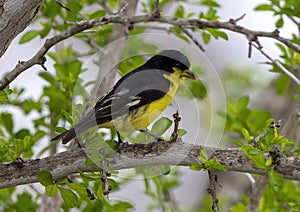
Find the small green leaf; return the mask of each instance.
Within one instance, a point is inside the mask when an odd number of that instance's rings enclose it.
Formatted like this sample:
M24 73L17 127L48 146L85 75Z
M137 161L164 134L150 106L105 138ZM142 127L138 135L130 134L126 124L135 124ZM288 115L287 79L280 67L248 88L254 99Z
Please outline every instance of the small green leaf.
M160 136L164 134L170 127L172 125L172 121L166 117L164 117L160 118L158 121L157 120L154 124L151 129L151 132L155 134L156 135Z
M206 97L207 97L207 90L205 86L201 80L194 80L190 82L189 87L190 91L192 94L194 98L198 98L203 99Z
M55 184L51 184L53 185L49 185L45 187L45 192L46 192L48 196L56 196L58 189L57 185Z
M61 127L57 127L56 126L55 131L59 133L63 133L67 130L65 128Z
M205 32L204 33L203 31L201 35L204 43L207 44L209 43L211 36L211 35Z
M271 169L268 173L270 181L270 183L273 189L277 192L282 188L284 180L282 176L282 175L275 171L273 170L275 169Z
M170 174L171 170L170 166L166 165L162 165L158 167L160 168L160 170L163 175L167 175Z
M1 119L2 123L5 127L7 131L11 134L13 133L14 124L13 123L13 118L12 114L8 113L2 113L1 115Z
M183 6L181 4L177 9L175 13L175 17L178 18L184 18L184 15L185 11Z
M259 155L263 153L261 150L255 148L251 148L247 150L247 155Z
M234 144L240 147L243 147L244 145L242 141L236 140L235 139Z
M220 7L220 4L213 0L201 0L199 3L199 4L210 7Z
M204 168L202 164L191 164L190 167L191 170L199 171L203 169Z
M31 137L29 136L25 136L23 140L24 150L22 151L25 151L30 148L33 144L33 141Z
M259 11L275 11L273 7L271 5L265 4L260 4L262 5L258 5L258 6L254 8L254 10Z
M244 128L242 128L241 131L242 134L247 143L250 143L251 141L249 132Z
M185 135L186 133L187 135L187 131L183 129L178 129L178 136L181 137Z
M37 178L40 183L44 186L46 186L53 185L53 179L52 174L48 171L40 171L38 174Z
M67 111L63 110L61 112L66 120L73 126L73 119L72 118Z
M40 31L35 30L31 30L31 31L26 32L21 38L19 42L21 44L28 42L40 34Z
M218 37L220 37L227 41L229 39L227 34L225 32L218 30Z
M242 151L246 157L254 163L257 168L264 169L264 170L268 168L266 165L265 157L264 156L262 151L252 146L248 145L249 146L244 146L242 147Z
M208 156L206 150L201 148L199 152L200 153L198 157L198 160L203 163L204 163L208 160Z
M276 92L279 94L281 94L287 91L289 87L290 82L290 78L287 75L283 74L280 76L279 76L275 83L276 88Z
M0 92L0 104L6 103L8 100L8 92L7 94L6 89L2 90Z
M83 185L75 183L70 183L69 185L71 189L75 190L79 195L80 197L86 200L90 198L88 197L86 189Z
M275 26L278 28L282 28L284 23L284 21L282 17L281 17L276 21Z
M204 164L205 170L214 169L214 170L227 171L227 168L224 166L214 158L210 159Z
M55 82L55 77L53 75L48 72L42 71L44 72L40 72L39 75L39 76L51 84L54 84Z
M68 189L66 189L59 187L60 192L63 199L67 206L71 208L76 207L78 204L78 198L76 194L70 190Z

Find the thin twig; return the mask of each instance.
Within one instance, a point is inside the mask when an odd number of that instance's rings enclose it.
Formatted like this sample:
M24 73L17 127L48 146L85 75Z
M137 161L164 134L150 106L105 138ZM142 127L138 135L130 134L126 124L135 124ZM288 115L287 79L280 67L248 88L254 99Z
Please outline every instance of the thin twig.
M159 0L156 0L155 3L155 10L158 10L159 8Z
M173 132L171 136L172 137L171 141L173 142L177 141L178 137L179 122L181 121L181 116L180 118L179 114L177 110L176 113L173 114L174 122L174 128Z
M109 173L108 172L108 161L104 160L102 162L102 171L101 180L104 184L104 188L103 195L105 195L108 199L108 196L112 188L111 187L108 182Z
M213 212L217 212L219 211L218 207L218 203L219 201L216 194L216 190L217 176L214 170L208 170L209 182L209 189L208 187L207 192L211 195L212 201L212 210Z
M249 201L247 212L259 211L259 209L260 201L266 186L268 184L269 180L267 175L261 175L263 176L259 176L259 177L256 181L252 187L252 189Z
M279 122L272 122L268 128L264 131L258 135L253 139L251 140L251 144L254 146L256 146L261 138L265 137L266 135L271 129L278 128L282 125L280 125L281 120L277 121Z
M235 24L239 21L243 19L246 15L245 12L243 15L237 18L233 19L229 19L229 22L233 24Z
M264 51L263 50L263 49L256 45L253 45L258 51L268 59L274 64L285 74L289 77L298 85L300 85L300 80L292 73L288 70L276 59L274 59Z
M204 48L193 35L192 33L191 33L185 28L181 26L179 28L197 45L201 51L205 52L205 49Z
M56 3L63 8L69 12L72 11L62 3L60 1L56 0L55 1Z

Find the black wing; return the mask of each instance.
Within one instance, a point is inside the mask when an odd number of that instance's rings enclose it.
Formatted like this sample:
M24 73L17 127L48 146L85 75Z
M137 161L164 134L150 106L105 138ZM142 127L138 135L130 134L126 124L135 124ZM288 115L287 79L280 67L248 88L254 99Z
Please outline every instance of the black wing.
M119 80L110 92L102 98L98 100L94 108L95 116L98 124L101 124L123 115L134 111L138 108L158 99L162 98L168 91L170 87L170 81L163 77L164 71L156 69L151 69L147 70L136 70L125 76Z

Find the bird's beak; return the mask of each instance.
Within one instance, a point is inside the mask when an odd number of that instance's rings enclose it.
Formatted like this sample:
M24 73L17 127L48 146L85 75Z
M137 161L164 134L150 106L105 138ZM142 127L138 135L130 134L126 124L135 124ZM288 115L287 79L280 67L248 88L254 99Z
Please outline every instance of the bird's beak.
M195 80L196 78L194 74L195 73L193 73L191 68L188 69L183 71L181 75L183 77L189 78Z

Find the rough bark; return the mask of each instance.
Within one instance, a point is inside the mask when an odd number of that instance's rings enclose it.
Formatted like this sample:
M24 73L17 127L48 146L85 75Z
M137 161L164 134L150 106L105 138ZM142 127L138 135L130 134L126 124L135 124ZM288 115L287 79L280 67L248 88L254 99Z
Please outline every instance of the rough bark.
M125 144L120 147L120 154L116 153L110 156L114 160L110 165L111 168L117 170L146 166L165 165L190 166L191 164L200 163L197 159L201 148L205 149L210 157L216 158L216 160L222 163L229 171L244 172L262 175L267 174L264 170L258 169L242 152L240 148L216 148L200 146L178 141L173 143L164 141L158 141L154 142L141 144ZM28 160L24 161L21 168L15 163L6 164L0 165L0 188L5 188L25 184L33 183L37 182L37 174L42 170L48 170L53 176L54 181L60 179L74 173L78 173L79 170L86 172L99 171L99 167L95 165L86 166L86 162L87 154L81 149L76 149L59 153L42 159ZM276 171L282 174L284 178L294 180L300 181L300 159L289 156L279 155L276 159Z
M14 38L26 28L32 21L38 12L40 7L43 2L43 0L0 0L0 44L1 42L0 49L0 57L3 55Z

